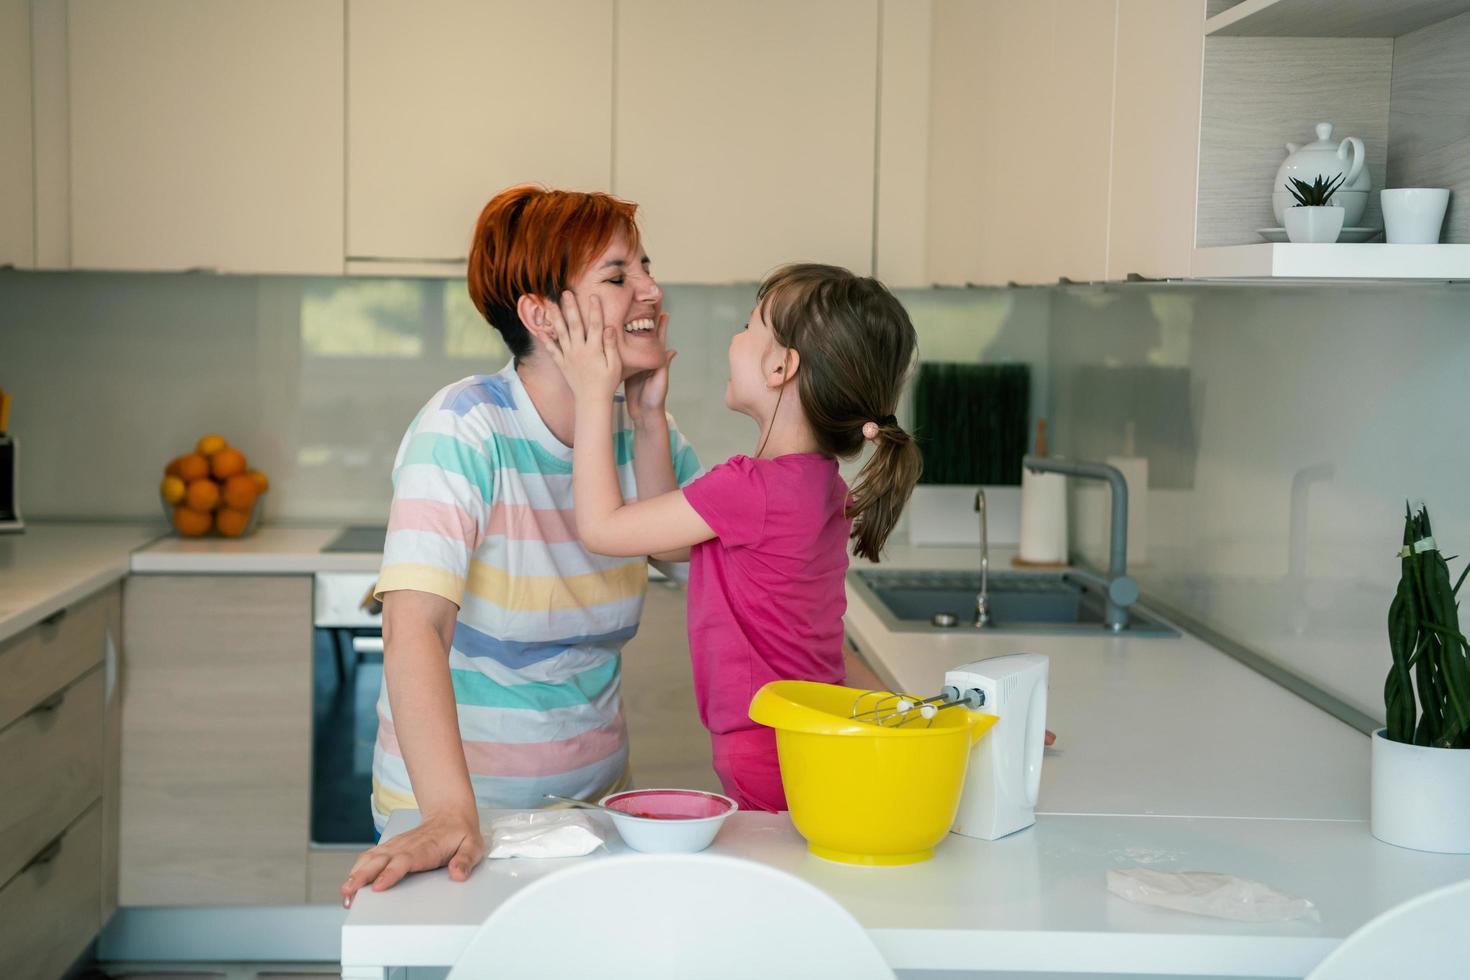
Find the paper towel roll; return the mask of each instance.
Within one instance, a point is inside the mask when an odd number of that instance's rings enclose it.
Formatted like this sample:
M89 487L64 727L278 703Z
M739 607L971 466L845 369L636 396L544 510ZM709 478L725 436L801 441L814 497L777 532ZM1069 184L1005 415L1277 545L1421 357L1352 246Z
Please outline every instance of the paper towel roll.
M1127 547L1127 559L1130 567L1144 563L1147 559L1148 526L1147 517L1148 482L1148 458L1127 456L1108 456L1106 462L1121 471L1127 483L1129 498Z
M1067 479L1063 474L1039 473L1023 470L1022 477L1019 559L1023 562L1035 564L1065 563L1067 559Z

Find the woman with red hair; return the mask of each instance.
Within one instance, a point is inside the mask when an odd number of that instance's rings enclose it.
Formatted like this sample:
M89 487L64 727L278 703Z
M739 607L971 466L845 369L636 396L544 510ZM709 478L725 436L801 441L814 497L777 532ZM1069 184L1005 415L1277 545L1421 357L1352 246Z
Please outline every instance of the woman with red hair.
M547 351L554 338L550 311L567 291L580 302L599 304L606 323L617 323L624 393L614 396L614 442L620 487L626 499L650 499L698 476L699 463L664 411L672 352L665 347L667 320L635 220L636 205L602 194L515 187L491 199L476 224L466 277L471 298L514 356L501 371L453 382L432 397L404 435L393 472L394 494L377 594L383 603L385 655L371 805L379 834L393 809L418 808L420 826L362 853L340 889L346 903L366 884L382 891L410 872L448 866L451 878L463 881L485 853L476 807L542 807L546 793L593 800L626 784L628 758L620 692L620 649L637 629L646 583L646 559L592 555L579 541L574 522L571 470L575 401L567 382Z

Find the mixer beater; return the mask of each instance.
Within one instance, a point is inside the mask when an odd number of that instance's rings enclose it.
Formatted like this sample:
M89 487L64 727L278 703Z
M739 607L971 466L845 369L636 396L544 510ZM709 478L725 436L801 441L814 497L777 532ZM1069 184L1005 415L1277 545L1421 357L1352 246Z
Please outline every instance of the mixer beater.
M986 700L984 692L976 687L962 691L956 686L946 685L938 696L924 698L884 691L865 691L854 700L851 719L884 727L902 727L921 720L926 727L932 726L933 720L940 711L961 705L976 711L983 707Z

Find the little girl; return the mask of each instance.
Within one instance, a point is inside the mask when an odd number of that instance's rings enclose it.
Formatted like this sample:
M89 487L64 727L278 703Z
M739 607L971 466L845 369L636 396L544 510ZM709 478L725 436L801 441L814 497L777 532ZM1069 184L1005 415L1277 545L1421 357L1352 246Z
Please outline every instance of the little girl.
M611 411L621 372L616 331L639 325L604 324L600 305L579 309L571 293L562 294L561 310L545 303L546 329L554 332L553 356L576 395L573 482L577 531L588 550L614 556L691 554L688 618L694 680L701 719L712 735L714 768L728 794L747 809L785 810L773 730L750 721L747 710L756 691L770 680L797 679L840 684L844 678L842 638L849 536L858 554L875 562L920 473L920 453L892 415L916 348L915 331L902 305L878 282L832 266L805 264L780 268L761 285L750 321L730 342L726 406L755 420L759 430L754 456L737 455L679 490L626 504L615 474ZM837 459L857 456L866 440L876 447L851 492L839 474Z

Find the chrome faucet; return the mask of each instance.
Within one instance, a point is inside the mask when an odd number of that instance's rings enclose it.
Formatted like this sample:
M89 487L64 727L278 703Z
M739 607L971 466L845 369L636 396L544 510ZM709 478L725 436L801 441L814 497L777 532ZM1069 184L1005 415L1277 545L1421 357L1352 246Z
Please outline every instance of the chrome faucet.
M980 578L980 587L976 597L976 613L973 625L977 628L982 628L988 625L990 621L988 610L988 535L986 498L983 488L977 488L975 508L979 515L979 533L981 553Z
M1126 552L1128 509L1128 488L1123 474L1115 467L1101 463L1065 460L1054 457L1027 454L1023 459L1023 467L1034 472L1051 472L1071 476L1103 480L1109 484L1111 495L1109 566L1106 579L1101 581L1106 594L1105 623L1112 631L1122 631L1128 622L1127 609L1139 599L1138 585L1126 572Z

